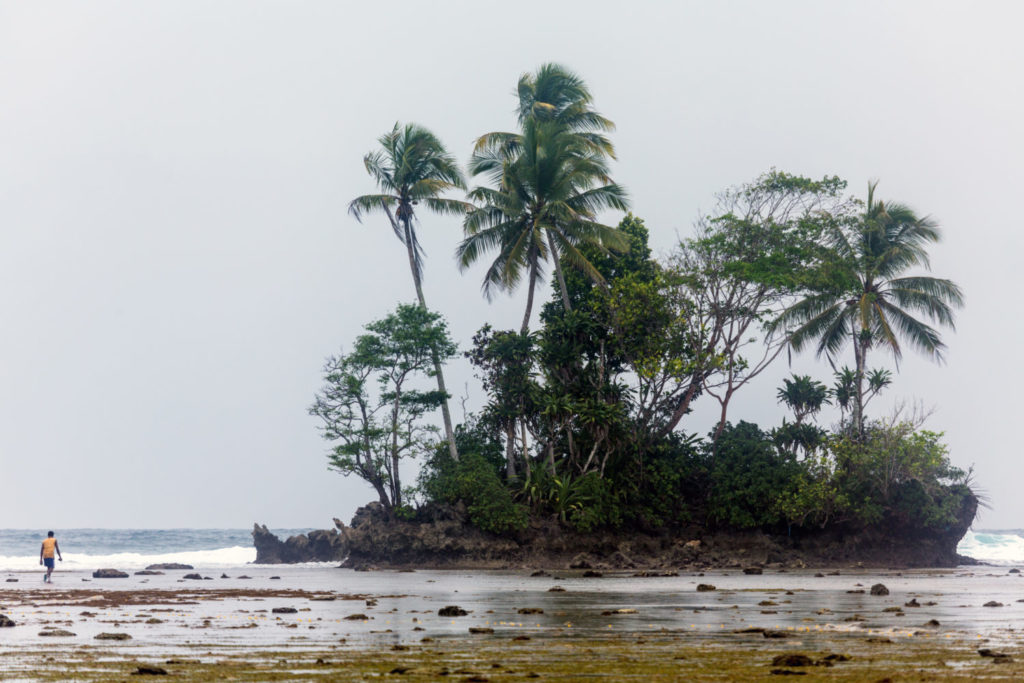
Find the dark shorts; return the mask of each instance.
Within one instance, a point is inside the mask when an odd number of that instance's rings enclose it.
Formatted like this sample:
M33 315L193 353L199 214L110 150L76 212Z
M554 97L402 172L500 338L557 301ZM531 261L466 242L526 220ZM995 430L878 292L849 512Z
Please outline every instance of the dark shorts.
M55 562L53 557L48 557L50 558L45 558L43 559L44 565L48 568L53 569L55 565Z

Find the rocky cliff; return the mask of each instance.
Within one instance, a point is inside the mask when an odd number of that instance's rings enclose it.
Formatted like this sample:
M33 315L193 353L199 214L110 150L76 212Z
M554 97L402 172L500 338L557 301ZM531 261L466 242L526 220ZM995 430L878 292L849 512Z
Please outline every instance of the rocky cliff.
M345 560L343 566L357 568L533 568L636 569L662 572L717 567L952 567L962 562L955 548L973 521L978 501L972 494L962 499L957 523L940 532L915 530L891 521L868 528L833 527L826 530L788 535L747 532L710 531L699 527L643 532L631 531L575 532L552 520L533 520L527 529L513 536L496 536L470 526L464 506L429 505L419 511L413 520L392 519L376 501L358 509L349 528L335 519L336 529L292 538L282 542L257 524L254 534L260 563Z

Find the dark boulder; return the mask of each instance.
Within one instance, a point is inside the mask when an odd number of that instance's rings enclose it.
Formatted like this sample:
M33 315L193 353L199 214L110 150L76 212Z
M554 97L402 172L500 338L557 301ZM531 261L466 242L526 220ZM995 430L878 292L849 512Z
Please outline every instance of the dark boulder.
M339 520L335 519L336 529L311 531L307 534L293 535L283 542L264 525L255 524L252 534L255 547L257 551L256 564L286 564L308 562L333 562L343 560L347 553L346 526Z
M146 570L191 570L195 568L191 565L178 563L160 563L156 564L152 564L146 567Z
M92 578L128 578L129 574L120 570L109 568L102 569L98 569L92 573Z
M0 628L5 627L11 627L15 626L15 622L5 615L0 614Z

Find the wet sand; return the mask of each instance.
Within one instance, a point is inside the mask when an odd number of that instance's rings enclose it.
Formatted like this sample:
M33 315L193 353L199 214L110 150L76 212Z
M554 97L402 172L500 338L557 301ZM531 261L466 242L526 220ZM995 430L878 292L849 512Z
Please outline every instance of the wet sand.
M0 610L17 624L0 630L0 674L6 680L124 680L141 667L159 667L180 680L364 680L380 677L397 680L524 680L537 677L554 680L772 680L788 671L810 680L1024 680L1024 601L1024 578L1003 568L986 567L943 571L784 573L745 575L738 571L646 578L619 573L584 579L579 571L532 577L522 572L355 572L322 566L251 567L197 571L211 580L186 580L180 570L156 576L103 580L72 572L58 574L54 585L43 585L35 572L1 574L19 581L0 585ZM440 617L439 609L455 604L468 614ZM886 584L890 595L870 595L871 584ZM698 592L698 583L713 584L716 590ZM59 630L74 635L41 635Z

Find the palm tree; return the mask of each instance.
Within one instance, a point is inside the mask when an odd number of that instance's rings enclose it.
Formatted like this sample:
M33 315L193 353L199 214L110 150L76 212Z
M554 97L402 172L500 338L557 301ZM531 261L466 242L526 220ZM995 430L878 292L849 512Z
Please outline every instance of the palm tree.
M405 245L416 294L420 305L427 310L422 284L424 253L415 232L416 215L415 209L421 203L428 209L438 214L463 215L471 206L464 202L441 197L447 190L467 188L464 177L454 157L447 152L438 138L425 128L414 124L401 125L397 122L392 130L378 138L381 149L367 154L364 158L365 169L376 181L383 193L359 196L349 203L349 212L361 223L363 214L380 211L386 215L396 236ZM439 357L434 352L433 363L439 391L446 397L441 407L451 458L458 460L444 377Z
M813 380L809 375L794 375L791 379L783 379L784 387L778 389L777 396L780 403L784 403L793 411L796 425L801 425L806 417L816 415L825 404L830 404L829 397L830 391L823 383Z
M825 354L831 362L847 344L852 344L855 358L853 399L854 425L857 435L863 435L867 353L875 347L887 348L898 362L902 357L901 337L913 347L941 363L945 346L937 330L914 315L921 315L941 325L954 328L953 309L963 306L963 295L959 286L949 280L904 273L915 266L930 268L926 245L940 241L940 232L933 219L918 216L907 206L875 200L876 183L870 183L865 211L852 223L833 225L828 241L841 260L842 276L838 280L849 284L833 290L815 292L786 309L772 325L774 329L788 329L789 342L797 352L817 339L816 355Z
M524 75L519 81L519 111L520 133L489 133L478 139L470 165L472 175L486 174L494 187L476 187L469 196L478 206L467 214L464 225L466 237L456 251L461 270L466 268L488 251L497 250L497 256L486 272L482 289L489 299L496 289L513 290L526 275L528 288L527 305L521 330L524 335L528 330L536 284L543 276L543 264L552 261L566 310L572 310L562 269L562 260L590 276L596 282L602 282L601 275L577 247L585 242L601 249L624 251L629 245L616 229L597 222L597 212L609 208L628 210L625 189L612 182L608 174L608 158L613 158L614 149L602 132L612 128L612 123L591 109L591 95L580 78L556 65L544 65L533 75Z

